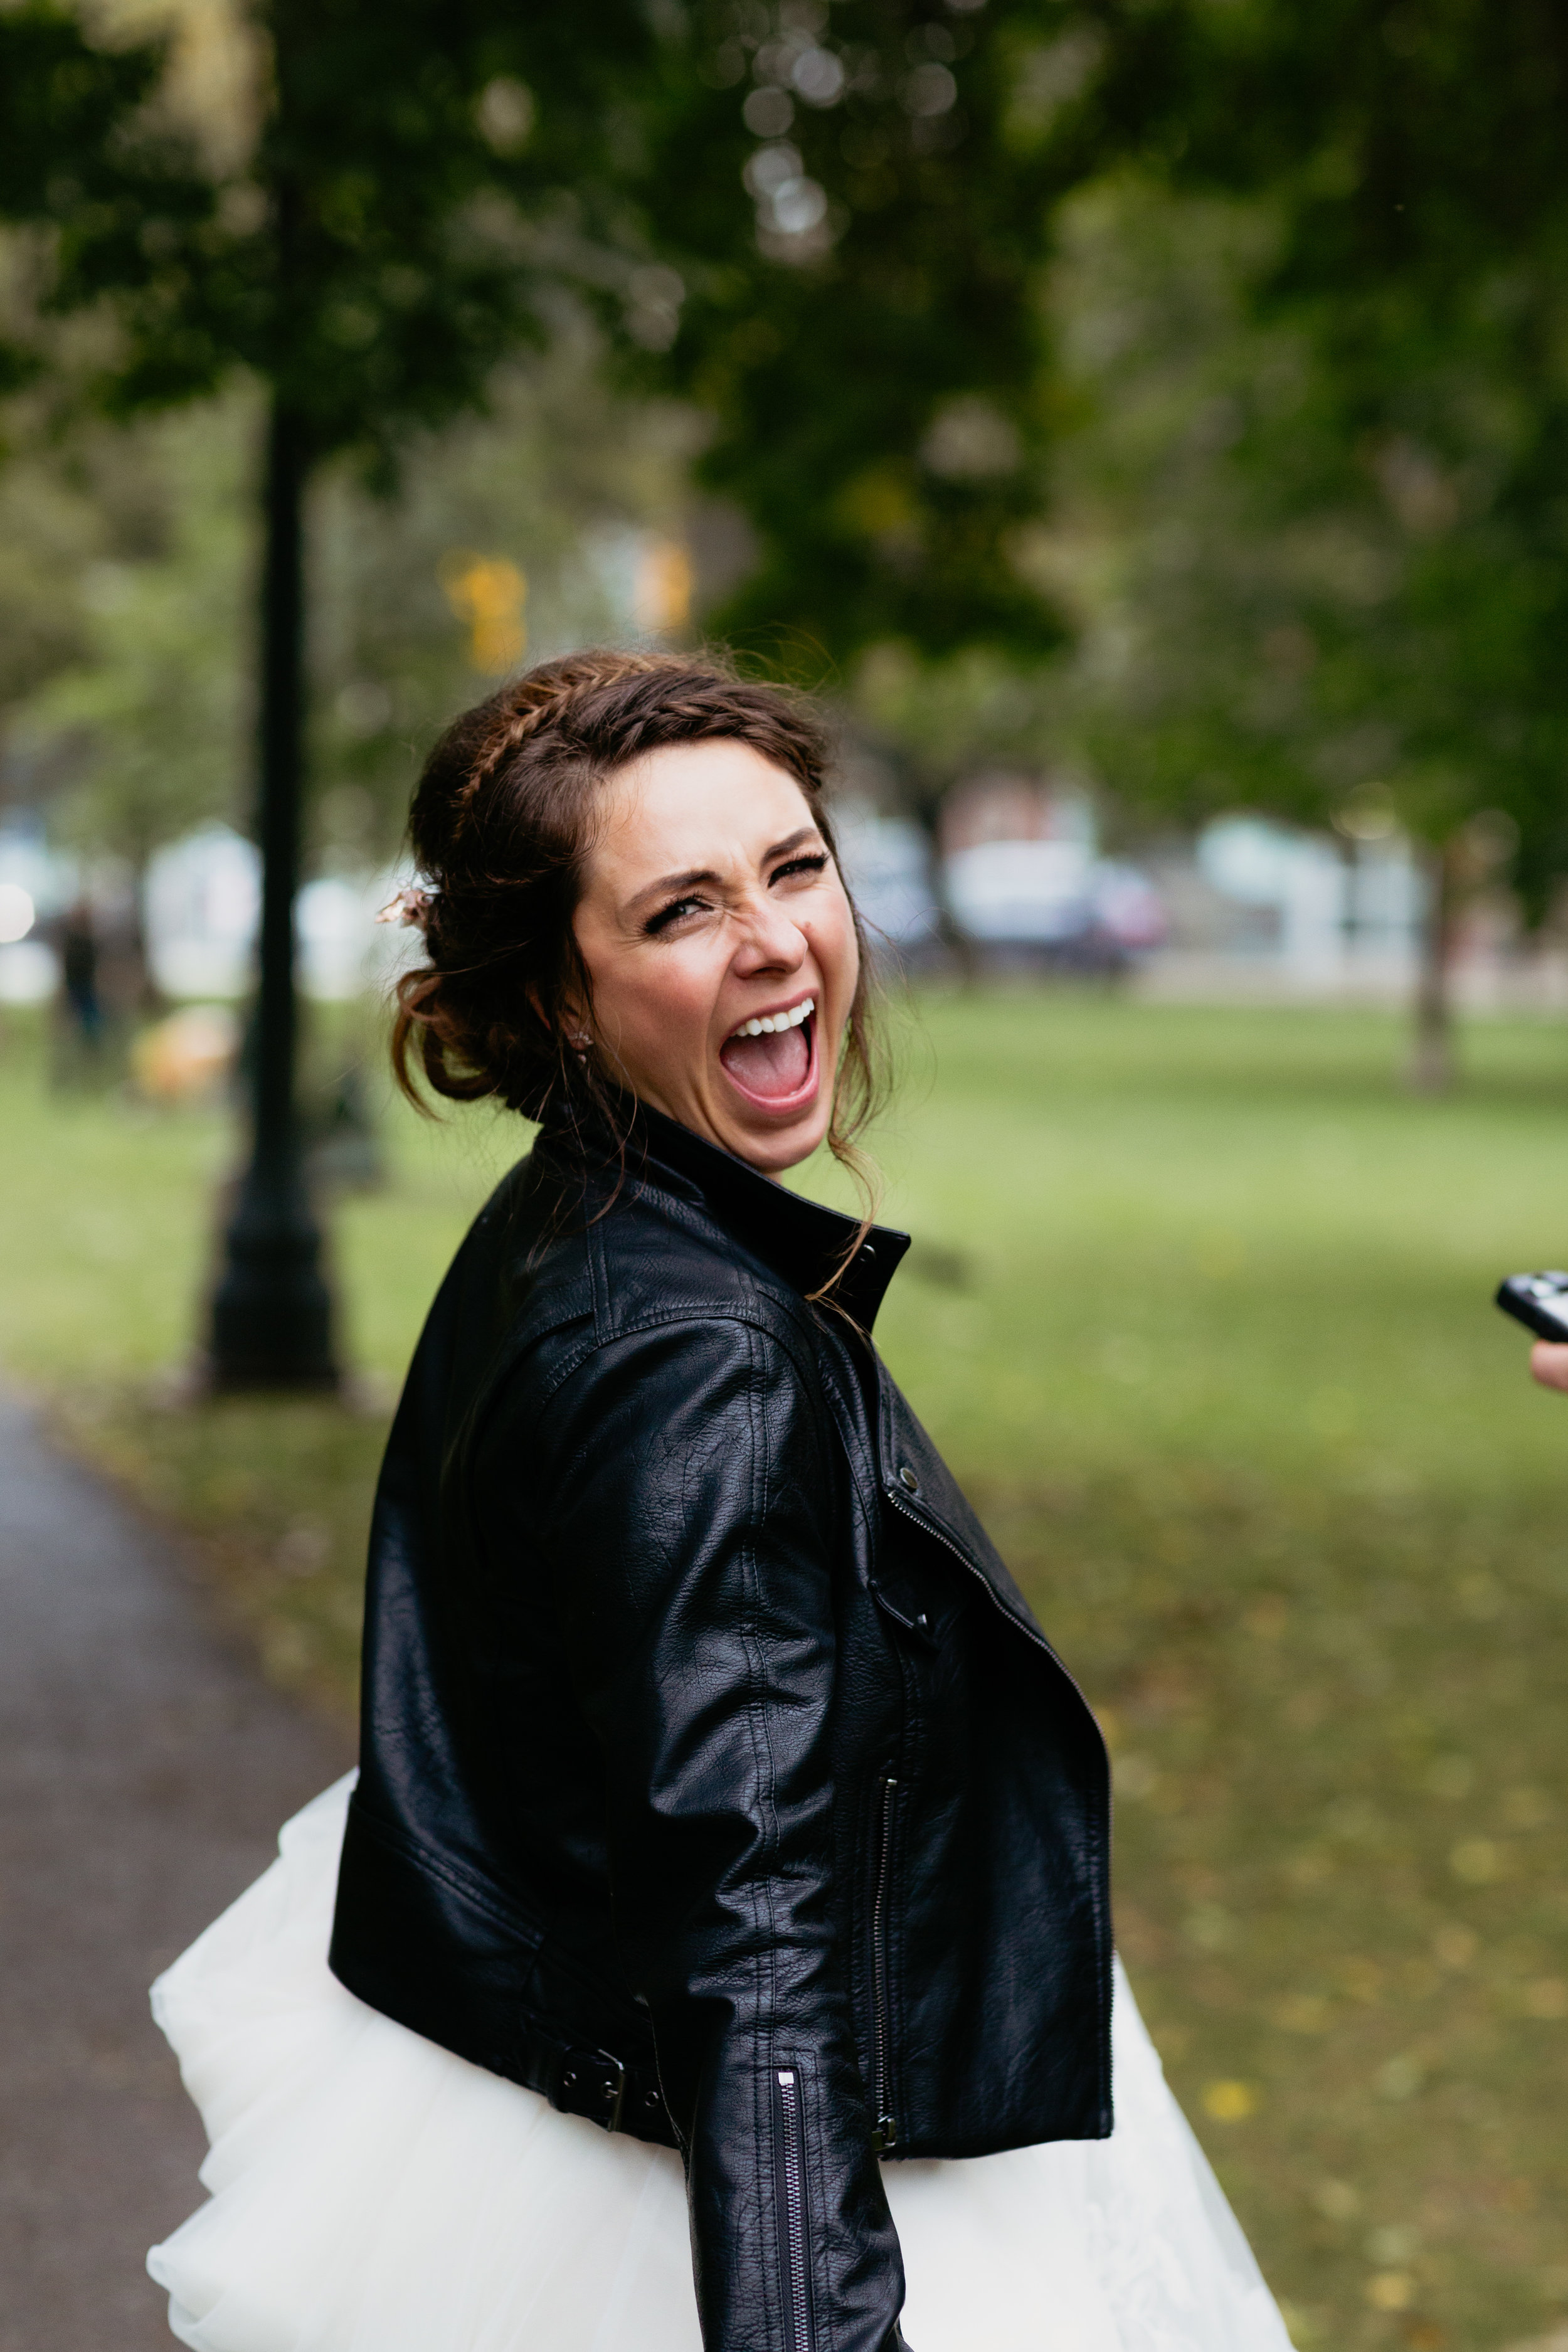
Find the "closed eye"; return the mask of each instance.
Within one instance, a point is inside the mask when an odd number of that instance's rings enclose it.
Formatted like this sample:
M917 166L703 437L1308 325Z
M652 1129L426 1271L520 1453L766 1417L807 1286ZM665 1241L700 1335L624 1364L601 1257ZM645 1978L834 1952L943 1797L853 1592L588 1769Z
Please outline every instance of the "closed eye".
M822 873L830 863L826 852L818 852L802 856L789 860L776 868L769 878L771 885L782 878L805 874L815 875Z
M647 919L643 926L644 934L652 938L692 912L705 909L708 902L697 897L686 896L669 901Z

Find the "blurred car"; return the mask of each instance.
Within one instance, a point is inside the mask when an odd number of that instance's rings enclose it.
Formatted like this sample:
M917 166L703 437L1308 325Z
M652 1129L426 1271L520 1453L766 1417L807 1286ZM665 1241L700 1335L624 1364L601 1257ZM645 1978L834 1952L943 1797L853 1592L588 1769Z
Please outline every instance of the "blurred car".
M1163 908L1152 883L1134 865L1096 857L1086 842L1063 838L984 841L953 853L945 863L945 886L954 919L975 945L1009 958L1070 971L1102 972L1123 970L1135 956L1159 945L1166 933Z

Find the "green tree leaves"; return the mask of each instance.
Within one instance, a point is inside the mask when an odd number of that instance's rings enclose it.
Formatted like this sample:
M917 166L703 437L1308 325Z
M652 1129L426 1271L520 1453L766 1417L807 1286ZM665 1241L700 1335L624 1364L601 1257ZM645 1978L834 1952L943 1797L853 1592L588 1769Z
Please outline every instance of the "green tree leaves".
M743 509L760 542L758 568L712 620L793 670L821 675L874 643L899 638L930 656L974 642L1038 658L1062 638L1059 618L1015 562L1013 539L1041 501L1041 460L1051 425L1038 283L1061 167L1052 148L1012 134L1020 28L1059 20L1062 10L1022 5L990 11L907 1L701 0L663 47L663 79L637 190L655 236L688 281L678 335L643 375L691 399L714 420L698 478Z

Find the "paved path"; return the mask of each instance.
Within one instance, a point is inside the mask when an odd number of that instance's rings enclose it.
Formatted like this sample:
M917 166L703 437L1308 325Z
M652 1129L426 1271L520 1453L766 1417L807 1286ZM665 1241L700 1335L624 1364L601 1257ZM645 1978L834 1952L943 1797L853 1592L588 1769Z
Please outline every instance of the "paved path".
M86 1474L52 1454L16 1400L0 1396L0 2352L175 2352L160 2294L143 2273L144 2250L198 2202L203 2135L146 2008L148 1981L268 1864L279 1822L348 1763L347 1741L263 1686L240 1651L214 1628L182 1563Z

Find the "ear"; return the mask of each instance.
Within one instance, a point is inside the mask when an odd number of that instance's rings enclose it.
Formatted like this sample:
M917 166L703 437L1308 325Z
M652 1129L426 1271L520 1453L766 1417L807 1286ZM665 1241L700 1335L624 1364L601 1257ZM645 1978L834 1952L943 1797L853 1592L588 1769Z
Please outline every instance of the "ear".
M563 992L554 1017L548 1009L537 982L529 982L525 992L529 1004L542 1026L552 1033L559 1032L574 1050L584 1053L593 1041L588 1015L575 991L569 989Z

